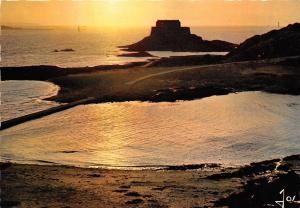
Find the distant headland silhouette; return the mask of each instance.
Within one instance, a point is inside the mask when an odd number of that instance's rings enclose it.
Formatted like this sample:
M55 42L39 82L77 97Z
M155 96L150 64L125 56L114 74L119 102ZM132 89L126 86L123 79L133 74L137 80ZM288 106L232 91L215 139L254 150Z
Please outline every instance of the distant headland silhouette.
M214 40L210 41L206 40L203 40L203 38L191 33L190 28L181 26L181 22L178 20L156 20L156 26L152 27L150 36L146 37L140 41L136 43L126 46L122 46L125 50L132 51L187 51L220 52L229 51L233 50L236 45L232 43L224 41L218 40Z

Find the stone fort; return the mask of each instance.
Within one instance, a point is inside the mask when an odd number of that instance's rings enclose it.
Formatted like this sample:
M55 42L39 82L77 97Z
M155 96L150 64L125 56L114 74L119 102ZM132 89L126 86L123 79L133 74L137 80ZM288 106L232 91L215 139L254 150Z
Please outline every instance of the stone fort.
M189 35L191 34L190 29L189 27L181 27L181 22L178 20L157 20L156 22L156 26L151 28L151 36L165 36L180 35L178 36L185 35Z

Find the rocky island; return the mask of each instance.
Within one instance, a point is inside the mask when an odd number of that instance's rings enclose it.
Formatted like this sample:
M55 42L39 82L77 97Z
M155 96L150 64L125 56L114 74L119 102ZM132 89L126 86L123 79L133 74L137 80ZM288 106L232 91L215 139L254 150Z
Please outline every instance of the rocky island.
M200 37L194 34L191 34L190 27L181 27L181 22L178 20L158 20L155 27L152 27L150 36L146 37L140 41L136 43L129 45L120 47L128 51L188 51L211 52L223 52L232 51L236 45L232 43L224 41L218 40L211 40L213 41L204 40Z

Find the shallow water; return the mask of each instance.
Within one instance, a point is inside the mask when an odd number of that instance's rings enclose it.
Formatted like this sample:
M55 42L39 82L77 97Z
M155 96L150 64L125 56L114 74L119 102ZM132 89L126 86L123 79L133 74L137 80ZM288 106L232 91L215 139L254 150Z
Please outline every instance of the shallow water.
M3 121L18 117L46 109L52 107L59 105L58 103L50 101L42 100L55 95L58 93L59 87L49 82L37 81L0 81L1 95L1 121Z
M225 165L237 165L299 153L300 149L300 96L281 95L258 92L243 92L245 93L232 94L221 96L214 96L198 100L169 103L130 102L97 104L80 106L11 128L1 132L1 161L10 160L22 163L33 163L50 162L69 165L82 166L104 166L112 167L180 165L213 162L221 163Z

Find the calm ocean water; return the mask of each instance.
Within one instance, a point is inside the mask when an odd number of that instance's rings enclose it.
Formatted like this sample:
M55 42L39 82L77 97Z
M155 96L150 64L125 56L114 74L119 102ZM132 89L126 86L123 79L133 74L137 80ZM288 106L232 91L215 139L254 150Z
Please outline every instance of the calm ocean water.
M21 163L39 163L49 162L68 165L101 167L163 166L210 162L216 162L228 165L237 165L299 153L300 145L299 137L300 133L300 96L281 95L258 92L245 92L243 93L209 97L199 100L170 103L162 103L132 102L97 104L80 106L36 120L32 121L1 131L0 144L0 161L8 160ZM143 60L136 58L121 58L117 56L120 52L117 46L132 43L140 39L149 33L149 29L125 30L105 32L97 30L84 30L80 32L73 30L2 30L2 66L15 66L47 64L66 67L73 66L90 66L106 64L121 64L126 62ZM1 120L10 119L58 105L58 103L46 101L42 99L58 93L59 87L47 82L27 81L1 81ZM205 28L192 28L192 31L206 39L221 39L238 43L253 35L266 32L273 28L259 27L234 27L228 28L209 27ZM151 52L157 56L186 55L191 53ZM74 48L75 52L63 52L53 53L54 49Z
M232 94L221 96L213 96L199 100L170 103L129 102L86 105L80 106L36 120L19 125L2 131L0 142L1 161L9 160L21 163L35 163L39 164L45 162L79 166L107 166L111 167L122 166L156 166L190 164L209 162L215 162L227 165L237 165L299 153L300 145L300 96L281 95L258 92L243 92L245 93Z
M150 33L150 28L123 29L117 30L83 29L79 33L75 27L74 29L33 30L3 30L1 35L2 51L2 66L46 65L55 65L64 67L81 66L91 66L109 64L122 64L128 62L145 60L145 58L118 57L117 55L121 53L117 46L125 45L139 41ZM191 29L193 33L199 35L208 40L216 39L220 39L236 43L239 43L252 36L258 34L262 34L274 28L270 27L196 27ZM158 53L153 54L160 56L180 55L195 54L193 53L174 53L170 52ZM74 52L52 52L56 49L60 49L71 48L75 50Z

